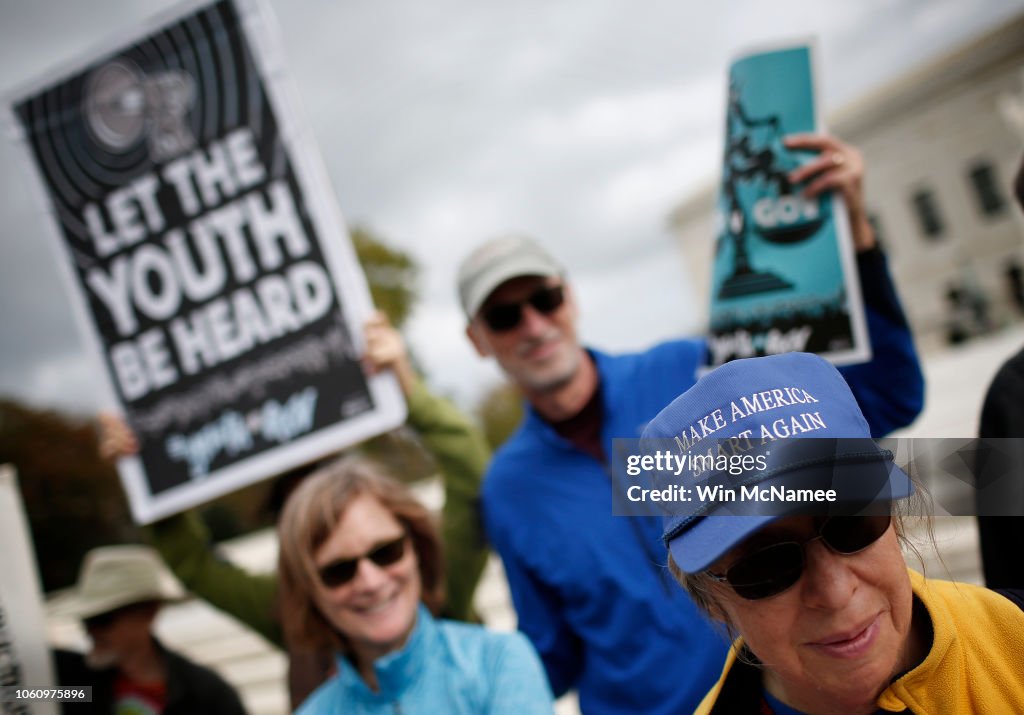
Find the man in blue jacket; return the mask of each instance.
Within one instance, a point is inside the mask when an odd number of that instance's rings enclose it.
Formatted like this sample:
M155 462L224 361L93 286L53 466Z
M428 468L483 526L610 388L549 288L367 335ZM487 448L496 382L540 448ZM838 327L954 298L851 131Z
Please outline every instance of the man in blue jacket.
M613 517L609 462L613 438L635 438L657 412L694 383L696 370L706 361L707 345L704 339L683 339L664 343L638 354L610 355L581 346L576 335L577 306L561 265L532 240L513 237L491 241L470 254L459 268L459 297L469 322L466 333L481 356L493 356L527 399L526 419L492 460L482 491L484 519L489 537L503 560L521 627L540 653L556 696L576 687L586 715L692 712L719 673L727 644L666 573L658 518ZM809 196L828 190L841 191L849 210L874 354L872 362L842 369L876 437L911 422L923 406L923 379L906 321L864 209L861 185L863 162L858 151L829 136L809 135L789 139L790 147L820 151L820 156L789 176L793 184L807 183Z

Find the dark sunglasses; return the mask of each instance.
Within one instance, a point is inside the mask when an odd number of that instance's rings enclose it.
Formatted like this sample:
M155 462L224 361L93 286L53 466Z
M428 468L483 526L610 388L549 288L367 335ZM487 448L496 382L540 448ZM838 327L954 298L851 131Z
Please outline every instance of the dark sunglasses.
M142 604L128 604L128 605L83 619L83 624L86 628L99 629L107 628L111 625L122 615L140 606Z
M528 304L543 315L550 315L564 304L564 291L561 285L556 286L541 286L524 300L516 302L494 304L484 310L482 314L483 320L492 331L499 332L505 332L516 328L522 320L523 307Z
M836 516L825 519L821 524L817 535L802 542L791 541L781 542L759 549L740 558L722 575L707 573L716 581L728 583L740 597L750 600L764 599L781 593L795 584L801 577L805 567L805 545L820 538L832 552L843 555L852 555L864 550L877 541L887 530L891 522L891 515L873 515L869 516Z
M116 619L121 612L121 608L116 610L104 613L84 619L83 624L86 629L101 629L109 627Z
M397 539L378 546L369 552L359 557L334 561L319 569L319 575L322 583L328 588L336 588L347 583L353 579L356 574L359 562L364 558L368 559L378 566L383 567L391 565L399 561L404 556L407 535L403 535Z

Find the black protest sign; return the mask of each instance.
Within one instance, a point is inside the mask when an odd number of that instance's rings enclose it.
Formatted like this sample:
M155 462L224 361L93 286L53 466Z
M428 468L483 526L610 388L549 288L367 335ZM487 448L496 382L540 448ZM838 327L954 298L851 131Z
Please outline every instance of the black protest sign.
M358 359L359 322L369 307L366 289L307 132L300 131L281 70L269 58L277 57L265 15L249 4L225 1L185 8L78 64L74 70L53 75L14 102L13 111L44 189L75 296L106 367L111 389L141 441L141 454L123 470L136 517L145 522L319 456L398 424L405 411L393 382L365 378Z

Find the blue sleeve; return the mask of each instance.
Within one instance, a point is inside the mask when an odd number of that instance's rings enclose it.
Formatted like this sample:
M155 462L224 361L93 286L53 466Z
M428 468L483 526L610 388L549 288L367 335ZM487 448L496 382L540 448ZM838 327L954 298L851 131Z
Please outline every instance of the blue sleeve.
M336 675L322 684L307 697L294 712L297 715L328 715L336 710L337 703L344 703L344 696L336 689Z
M516 545L515 533L523 536L521 531L524 527L506 505L516 496L494 486L501 479L490 473L484 483L483 498L483 510L486 528L490 541L502 560L518 620L518 627L530 640L542 660L552 690L558 697L574 686L582 671L583 653L582 643L563 617L565 610L561 595L549 584L540 579ZM531 551L536 557L543 544L537 543Z
M518 627L529 639L540 656L552 691L559 697L573 687L580 676L583 659L582 643L562 617L566 609L561 604L561 597L526 568L514 554L510 554L498 544L497 549L502 558L518 620Z
M882 437L896 429L910 424L920 412L924 403L924 378L913 342L913 338L890 275L885 257L878 249L858 253L858 268L873 356L870 362L840 368L865 416L874 437Z
M502 639L502 647L493 665L493 689L488 705L483 715L540 715L553 713L552 697L542 666L532 646L521 634L516 633Z

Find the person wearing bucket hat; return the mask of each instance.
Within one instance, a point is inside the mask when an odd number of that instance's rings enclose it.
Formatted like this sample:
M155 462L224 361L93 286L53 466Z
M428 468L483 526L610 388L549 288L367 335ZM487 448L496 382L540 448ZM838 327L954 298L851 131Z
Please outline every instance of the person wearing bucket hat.
M614 517L609 477L613 438L638 438L644 425L664 406L693 383L709 351L705 338L671 339L642 352L614 355L583 346L577 335L578 300L562 264L540 243L521 236L504 236L482 244L462 261L457 274L459 302L467 320L466 334L481 357L493 357L526 399L524 421L492 459L480 495L488 538L502 558L521 630L531 639L542 658L556 696L576 688L582 711L588 715L640 712L656 715L691 712L718 674L726 649L718 635L658 564L665 562L659 543L661 524L657 517ZM861 189L864 164L858 150L831 136L809 135L794 139L801 149L821 152L821 160L810 161L789 179L812 193L836 189L849 205L859 276L874 357L870 362L842 368L864 412L873 435L880 436L912 422L923 405L923 378L909 329L882 254L867 219Z
M165 648L152 634L153 623L162 604L183 599L186 593L151 548L134 545L98 547L86 554L76 586L54 609L55 614L80 618L93 643L87 655L59 650L55 652L58 679L61 685L91 685L93 690L91 703L64 703L63 712L67 715L78 713L131 713L172 715L215 714L241 715L245 712L237 693L217 674Z
M719 679L697 709L696 713L851 713L906 711L918 714L1019 712L1024 702L1024 592L999 593L975 586L927 579L907 567L900 547L904 532L898 504L914 493L914 485L888 452L873 442L866 420L845 381L833 366L814 354L792 353L733 361L709 373L660 412L644 430L641 450L670 441L685 455L706 454L750 457L745 468L729 473L700 461L693 470L679 470L679 486L706 495L670 508L663 522L670 569L700 608L736 636ZM735 486L740 500L696 488L697 484Z

